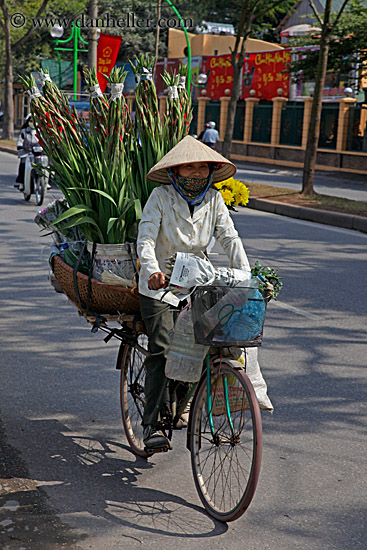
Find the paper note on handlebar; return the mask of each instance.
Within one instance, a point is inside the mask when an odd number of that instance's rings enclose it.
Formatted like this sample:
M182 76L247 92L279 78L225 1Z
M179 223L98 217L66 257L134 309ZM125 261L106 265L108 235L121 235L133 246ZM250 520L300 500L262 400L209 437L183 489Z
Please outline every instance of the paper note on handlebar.
M202 258L191 253L187 253L177 252L173 270L170 279L170 285L174 285L183 288L190 288L199 285L207 285L214 281L215 277L215 269L209 260Z
M176 258L170 280L170 285L174 285L186 289L198 286L212 285L219 286L234 287L244 281L249 281L251 278L251 271L242 270L228 267L214 267L208 259L203 257L198 256L192 253L187 253L177 252Z

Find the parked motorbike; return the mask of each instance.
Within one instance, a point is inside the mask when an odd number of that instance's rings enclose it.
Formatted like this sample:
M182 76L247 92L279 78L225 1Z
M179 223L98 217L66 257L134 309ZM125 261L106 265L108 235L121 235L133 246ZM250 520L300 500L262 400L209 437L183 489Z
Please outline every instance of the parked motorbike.
M44 169L48 167L48 158L41 145L32 145L32 150L27 155L25 161L24 188L23 192L25 201L29 201L33 193L35 195L36 203L38 206L42 205L47 188L49 184L49 173ZM42 174L33 166L36 165L43 169Z

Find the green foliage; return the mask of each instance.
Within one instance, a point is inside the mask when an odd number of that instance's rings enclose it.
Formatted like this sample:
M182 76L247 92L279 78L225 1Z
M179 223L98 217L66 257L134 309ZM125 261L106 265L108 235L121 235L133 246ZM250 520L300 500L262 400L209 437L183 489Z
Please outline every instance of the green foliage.
M333 31L329 49L328 62L328 71L332 71L351 80L351 72L354 70L360 70L367 59L367 37L366 33L367 23L367 7L366 3L359 0L351 0L348 4L346 8ZM315 80L319 52L320 32L313 32L307 36L289 41L294 48L308 46L310 50L300 52L301 58L291 63L289 67L293 80L297 80L302 73L305 79L311 81ZM335 20L337 14L335 12L332 19ZM320 25L315 22L315 27Z
M276 2L268 0L250 0L249 5L249 11L264 11L260 18L254 19L251 30L250 37L272 42L279 42L280 38L277 29L279 24L296 2L296 0L285 0L282 2ZM245 6L245 0L241 0L234 2L223 2L223 0L206 0L199 3L195 2L191 2L191 11L195 14L197 21L204 20L212 22L219 22L231 24L237 29L239 24L242 12Z
M111 27L106 32L123 35L123 41L120 53L121 58L133 57L142 53L154 54L156 29L155 27L157 14L157 1L133 0L124 2L122 10L120 0L100 0L99 7L99 14L102 19L108 13L113 18L126 17L128 13L134 13L136 19L140 18L145 21L151 20L152 24L148 26L144 25L140 28L125 28L119 29ZM188 28L188 32L194 32L196 26L200 26L203 20L207 21L233 24L237 29L245 2L244 0L229 3L222 0L204 0L200 2L196 0L177 0L173 2L184 20L192 20L192 27ZM250 7L263 8L264 14L252 24L251 36L259 39L279 42L279 35L276 28L280 22L289 11L296 0L285 0L281 2L265 0L250 0ZM168 28L161 28L159 39L159 57L167 56L168 34ZM166 21L178 18L172 9L166 2L162 0L161 5L161 18ZM178 23L175 28L182 29Z
M16 46L17 42L21 39L32 26L32 20L36 15L42 4L42 0L25 0L20 4L19 0L5 0L10 16L14 13L20 13L24 15L26 19L26 23L24 27L18 28L11 26L11 35L13 47L13 67L14 75L20 74L22 75L27 74L32 71L38 71L41 59L46 58L58 59L54 50L54 42L50 35L50 29L45 26L41 28L35 28L31 35L27 39L25 43L18 47ZM47 5L45 11L39 16L53 18L58 16L67 17L74 16L87 10L88 0L71 0L66 3L62 0L50 0ZM4 52L4 35L0 24L0 53ZM3 74L5 61L4 55L0 55L0 75ZM64 39L67 36L68 30L66 30ZM67 58L67 52L65 52L65 58ZM2 15L0 11L0 20Z
M251 270L252 277L258 277L261 281L260 285L260 289L266 292L267 290L267 284L270 283L274 287L273 294L273 298L276 300L283 286L282 278L278 276L278 271L270 267L262 267L259 261L256 261L254 266Z
M192 117L191 102L187 92L185 84L179 83L182 79L186 82L187 66L181 65L178 74L165 72L162 76L167 89L170 87L177 87L177 92L179 97L179 101L168 96L166 103L166 110L164 118L164 127L163 131L165 138L165 148L167 152L188 133Z
M122 28L112 27L105 30L110 34L119 34L123 39L118 60L129 58L146 53L153 55L155 54L155 45L157 14L157 0L150 1L146 0L127 0L122 5L120 0L100 0L99 5L99 16L106 19L107 13L112 19L126 18L130 13L130 25ZM197 21L196 11L199 5L205 5L206 1L199 3L195 3L191 0L185 0L183 3L178 0L173 2L176 7L184 19L192 19L195 25ZM168 28L164 26L160 28L159 41L159 57L166 57L168 49ZM181 29L177 17L171 7L163 0L161 1L161 17L164 21L177 19L177 23L174 28ZM141 27L137 26L136 22L138 19L142 19ZM132 25L132 14L135 19L135 26ZM192 32L193 28L187 29Z
M147 173L163 156L187 134L191 117L191 103L185 88L179 89L177 96L168 100L167 112L161 123L156 90L150 75L155 59L143 54L132 67L139 82L135 91L136 113L133 121L121 87L127 74L120 68L114 68L109 77L108 92L101 94L95 70L86 72L86 78L91 94L90 99L89 124L79 118L75 110L70 108L67 98L50 79L46 79L43 88L43 96L31 98L32 117L55 176L55 182L71 207L55 221L54 225L62 224L63 228L79 227L89 241L101 243L123 243L135 240L143 208L155 184L146 180ZM26 90L36 85L32 75L27 78L20 77ZM174 82L181 77L174 75L165 75ZM179 73L186 72L184 67Z
M134 123L135 134L140 138L134 142L134 153L133 170L138 187L142 189L143 195L142 202L144 206L151 192L158 184L146 180L146 176L151 168L173 147L187 134L192 117L191 100L187 93L186 88L179 88L177 97L173 99L167 98L166 111L161 122L160 118L158 100L155 87L150 77L154 64L154 58L147 54L142 54L136 61L136 65L130 62L133 71L139 81L135 91L136 105L136 113ZM177 86L179 82L179 75L164 73L165 84ZM183 77L186 69L181 67L179 72Z

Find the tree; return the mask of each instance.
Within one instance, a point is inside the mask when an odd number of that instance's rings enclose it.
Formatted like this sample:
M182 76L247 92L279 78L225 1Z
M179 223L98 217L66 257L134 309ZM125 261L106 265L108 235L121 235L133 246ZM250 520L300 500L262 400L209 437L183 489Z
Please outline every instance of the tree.
M6 0L0 0L0 7L2 14L2 19L0 19L0 26L4 32L5 44L5 81L4 85L5 89L4 96L4 111L3 134L3 139L14 139L14 117L13 94L13 51L25 44L29 36L34 32L35 28L31 26L28 29L15 43L12 43L11 28L11 13L9 12L12 2L7 3ZM39 17L45 8L49 0L43 0L43 1L35 15L36 19Z
M311 196L315 194L313 184L317 153L317 149L319 137L322 105L322 90L324 86L331 38L332 38L342 14L349 1L345 0L334 18L332 18L332 4L333 0L326 0L325 5L325 9L323 15L318 12L313 0L309 0L311 6L317 20L321 27L321 34L320 38L315 83L308 136L304 163L302 187L301 194Z
M350 86L354 87L357 74L361 80L363 74L363 70L367 60L367 38L366 34L367 20L367 4L359 0L350 0L333 31L333 37L329 45L329 51L327 67L328 72L331 71ZM302 38L294 38L289 41L289 46L293 47L293 52L300 55L289 64L288 70L291 74L292 80L296 82L301 78L305 81L315 81L319 52L320 31L315 31ZM334 19L336 14L331 14ZM305 50L305 46L310 48Z
M97 28L93 27L89 32L88 41L88 66L90 70L97 67L97 46L98 41ZM89 16L92 20L96 20L98 17L98 0L89 0Z
M4 47L5 61L2 66L0 61L0 81L4 81L4 106L3 139L13 139L14 135L13 83L17 80L17 75L27 73L33 70L39 70L40 58L47 58L53 55L53 43L47 25L37 26L33 25L33 21L40 18L45 12L47 6L48 14L50 19L55 18L59 15L73 17L85 12L88 0L70 0L66 7L63 0L27 0L19 10L19 2L15 0L0 0L0 52ZM12 15L19 13L24 19L24 26L20 25L21 19L12 20Z
M162 0L146 1L148 0L127 0L124 4L123 14L121 14L121 0L99 0L99 16L102 20L108 13L111 19L116 21L122 17L130 17L130 24L119 28L113 26L104 30L110 34L117 34L123 37L123 39L118 60L130 58L131 59L143 53L148 53L154 56L158 50L159 57L165 57L167 54L168 28L156 28L155 24L159 17L165 20L172 19L177 19L171 7ZM190 0L188 0L183 9L177 4L181 14L185 13L185 17L190 17ZM131 25L132 15L134 15L135 22L140 18L144 23L140 27Z
M224 142L223 147L223 153L226 158L230 156L236 109L241 92L241 73L244 61L246 41L250 36L255 27L258 29L264 19L277 13L278 10L284 9L285 5L290 6L290 2L285 0L242 0L240 3L235 0L230 0L240 14L240 18L237 27L236 39L234 48L231 53L231 62L233 69L233 82L231 95L228 107L228 111Z

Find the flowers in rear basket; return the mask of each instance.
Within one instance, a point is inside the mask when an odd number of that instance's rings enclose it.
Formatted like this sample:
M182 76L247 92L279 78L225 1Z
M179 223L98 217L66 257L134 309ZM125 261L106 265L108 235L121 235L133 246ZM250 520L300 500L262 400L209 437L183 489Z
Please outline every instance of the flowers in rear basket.
M248 203L249 199L249 190L244 183L231 177L224 181L214 184L214 188L216 188L221 194L225 203L229 209L234 210L234 206L240 205L244 206Z

